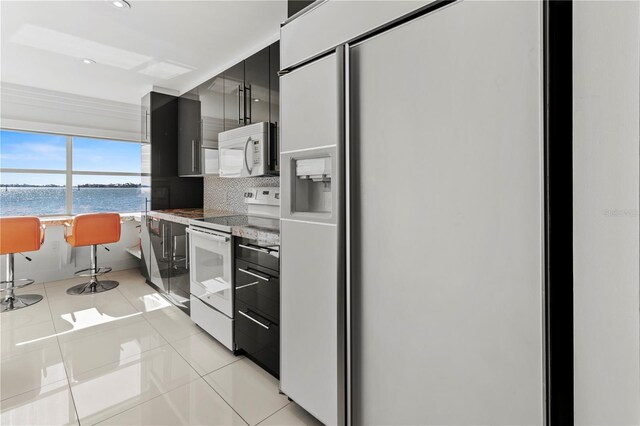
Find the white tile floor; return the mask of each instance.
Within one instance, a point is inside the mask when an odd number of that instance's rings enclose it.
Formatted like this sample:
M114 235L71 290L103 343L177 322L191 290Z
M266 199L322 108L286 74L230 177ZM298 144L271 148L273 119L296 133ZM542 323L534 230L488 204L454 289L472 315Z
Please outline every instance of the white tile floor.
M108 274L107 279L119 280L120 286L115 290L91 296L68 296L65 289L82 281L77 279L35 284L17 292L42 294L45 299L34 306L0 315L0 400L0 425L61 425L65 424L152 425L257 425L319 425L318 421L278 392L278 382L248 359L237 357L191 322L188 316L170 304L147 284L136 269Z

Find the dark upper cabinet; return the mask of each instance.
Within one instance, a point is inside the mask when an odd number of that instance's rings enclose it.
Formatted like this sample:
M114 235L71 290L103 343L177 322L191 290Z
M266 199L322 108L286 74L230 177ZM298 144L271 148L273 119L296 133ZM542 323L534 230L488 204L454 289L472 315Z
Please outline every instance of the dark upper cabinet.
M287 4L288 6L288 17L290 17L301 11L303 9L310 5L315 1L313 0L288 0Z
M197 87L197 94L201 104L202 136L202 147L218 148L218 134L225 130L224 124L225 112L224 104L225 98L224 75L220 74Z
M245 117L244 124L250 124L260 122L270 122L270 106L270 77L269 72L270 68L269 59L270 48L267 47L248 58L244 61L245 67Z
M278 72L280 68L280 43L279 41L269 46L269 120L267 120L275 125L276 137L279 135L279 119L280 115L279 100L279 79Z
M203 83L181 97L179 103L179 172L181 176L203 176L204 172L203 159L206 153L213 152L205 148L218 148L218 133L261 121L275 124L276 148L279 122L279 41L263 49L217 76ZM277 149L270 153L276 162L279 154Z
M176 143L178 130L177 123L178 100L175 96L167 95L155 92L151 92L143 98L142 103L143 107L142 114L143 125L142 132L142 139L150 143L152 147L150 154L150 161L152 177L169 177L177 175L177 164L175 160L178 152Z
M202 174L202 136L201 103L197 96L191 93L187 93L178 99L178 174L181 176L198 176Z
M149 210L155 210L177 208L201 208L203 204L203 183L202 178L181 178L178 174L178 117L179 101L177 97L155 92L151 92L141 99L141 140L149 143L142 147L141 170L149 176L143 176L143 181L150 186L150 198Z
M224 126L225 130L233 129L245 125L245 94L244 73L245 67L243 61L224 72Z

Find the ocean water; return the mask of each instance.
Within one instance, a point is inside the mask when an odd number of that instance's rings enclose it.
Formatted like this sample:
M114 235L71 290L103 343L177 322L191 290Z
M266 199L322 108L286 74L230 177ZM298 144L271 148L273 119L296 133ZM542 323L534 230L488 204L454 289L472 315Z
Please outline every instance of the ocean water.
M34 187L36 188L0 188L0 216L46 215L66 215L65 198L65 188L51 187L53 188ZM140 188L83 188L79 190L73 188L73 214L93 212L137 212L144 211L145 197L148 197L148 192Z

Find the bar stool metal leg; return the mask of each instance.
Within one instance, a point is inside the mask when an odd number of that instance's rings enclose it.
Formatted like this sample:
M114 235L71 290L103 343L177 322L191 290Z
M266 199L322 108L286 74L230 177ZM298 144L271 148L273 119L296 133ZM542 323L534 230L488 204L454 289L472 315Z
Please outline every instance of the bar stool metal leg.
M15 280L14 275L14 253L7 254L6 264L7 279L1 283L10 285L1 291L6 293L0 302L0 312L5 312L19 309L30 306L37 303L43 299L43 296L35 294L15 295L15 289L18 288L33 284L34 280L27 279ZM16 281L20 283L20 284L16 286Z
M91 267L87 270L82 270L77 272L76 275L83 276L89 276L90 280L89 282L76 285L67 290L67 294L72 295L79 295L101 293L116 288L120 283L116 281L110 280L99 281L97 277L107 272L111 271L111 268L98 268L97 263L97 245L90 245L91 255ZM82 274L84 271L88 271L87 275Z

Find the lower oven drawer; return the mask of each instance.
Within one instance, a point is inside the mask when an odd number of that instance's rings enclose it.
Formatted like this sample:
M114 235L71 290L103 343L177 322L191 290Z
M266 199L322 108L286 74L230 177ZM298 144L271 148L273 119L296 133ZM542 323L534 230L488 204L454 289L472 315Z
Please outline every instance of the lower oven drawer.
M260 364L269 372L274 376L279 377L279 326L260 312L248 305L236 299L235 341L237 349L243 349L249 356Z
M233 297L232 284L228 283L227 287L221 287L212 289L206 287L200 283L192 280L190 283L190 291L191 295L196 297L205 303L215 308L229 317L233 317Z
M192 321L229 349L234 351L233 338L233 320L209 306L196 297L191 295L191 305L190 314Z

